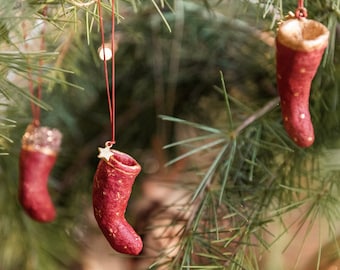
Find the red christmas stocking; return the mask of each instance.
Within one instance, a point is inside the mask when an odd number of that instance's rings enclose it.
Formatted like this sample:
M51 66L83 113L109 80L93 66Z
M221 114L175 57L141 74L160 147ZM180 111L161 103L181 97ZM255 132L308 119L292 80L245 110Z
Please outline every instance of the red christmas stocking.
M56 212L48 191L47 185L49 174L55 163L57 154L60 147L62 135L57 129L51 129L47 127L36 127L32 125L29 125L22 139L22 146L20 154L19 167L19 199L21 204L29 216L35 220L41 222L48 222L53 221L56 215Z
M303 18L291 18L281 23L278 29L276 41L277 81L279 94L281 101L281 107L284 126L287 133L296 144L301 147L308 147L314 143L314 131L309 110L309 99L311 83L315 75L323 55L324 51L328 44L329 31L325 26L316 21Z
M93 203L94 215L100 228L112 247L118 252L133 255L137 255L141 252L143 245L141 238L134 230L125 218L125 212L135 179L139 173L141 169L140 165L133 158L126 154L106 147L107 148L99 148L100 153L97 157L101 158L94 177L93 190Z

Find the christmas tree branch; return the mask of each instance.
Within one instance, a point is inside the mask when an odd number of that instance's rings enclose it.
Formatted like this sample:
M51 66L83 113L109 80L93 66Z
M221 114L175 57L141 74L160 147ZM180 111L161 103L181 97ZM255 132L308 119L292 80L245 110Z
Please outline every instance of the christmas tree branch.
M233 131L231 132L231 136L232 138L236 138L242 131L254 122L262 117L267 113L274 109L274 108L278 107L279 101L280 101L279 97L275 97L277 98L274 98L268 102L261 108L255 112L250 116L243 122Z

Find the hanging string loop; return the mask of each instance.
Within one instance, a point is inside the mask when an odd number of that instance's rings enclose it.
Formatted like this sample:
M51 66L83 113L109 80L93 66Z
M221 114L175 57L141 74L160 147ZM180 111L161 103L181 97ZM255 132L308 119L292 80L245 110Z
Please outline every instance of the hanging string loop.
M115 142L115 54L114 50L115 46L114 41L115 43L115 20L114 11L115 13L114 4L114 0L112 0L112 12L111 17L112 15L111 24L111 41L112 55L111 62L112 60L111 73L111 89L110 91L108 66L107 61L109 60L104 50L103 54L104 70L105 83L109 110L112 137L110 141L105 144L110 144L110 148ZM104 26L102 10L101 4L101 0L97 0L98 4L99 25L100 29L101 37L102 48L105 48L105 41Z
M304 0L298 0L298 6L296 10L295 11L295 17L299 19L303 18L307 18L308 15L307 10L304 6Z
M43 82L42 77L42 71L43 61L41 57L39 60L39 68L40 66L39 74L37 80L37 85L35 88L33 81L32 71L30 67L30 62L27 58L28 70L28 81L30 94L40 100L42 99L42 86ZM36 25L40 30L40 51L44 52L45 48L45 38L44 38L46 30L46 23L44 19L40 19ZM40 106L31 101L32 120L32 124L36 127L40 126ZM28 40L33 37L28 37L25 21L22 24L24 43L25 52L27 53L29 49L28 44ZM47 5L42 10L41 15L45 18L47 15Z

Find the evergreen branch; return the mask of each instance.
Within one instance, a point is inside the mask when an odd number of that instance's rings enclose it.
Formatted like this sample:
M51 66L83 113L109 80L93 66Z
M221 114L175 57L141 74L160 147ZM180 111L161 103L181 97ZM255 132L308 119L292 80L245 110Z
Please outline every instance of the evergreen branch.
M267 113L277 107L279 102L279 97L276 97L263 106L263 107L255 112L242 123L233 131L231 132L231 136L232 138L236 138L242 131L254 122L262 117Z
M200 222L204 215L203 210L209 192L205 193L216 175L219 167L222 172L223 178L221 182L221 187L219 195L219 204L225 203L224 198L224 191L226 190L227 180L233 177L230 173L235 158L237 146L236 140L235 139L230 142L226 143L216 155L213 161L199 184L196 188L191 200L192 206L191 213L186 225L186 231L197 231ZM236 209L231 213L237 213L237 211L239 216L243 216L246 221L247 219L248 229L243 229L239 228L233 236L225 239L225 246L228 246L237 239L241 239L251 233L256 234L250 226L261 227L271 221L270 219L254 224L253 220L259 219L258 216L261 213L259 209L254 208L253 218L243 214ZM276 98L254 113L235 130L238 134L245 129L253 124L256 120L260 118L277 105L278 99ZM255 129L255 137L245 153L249 153L251 159L247 160L246 155L240 165L244 161L250 166L250 178L253 179L256 162L255 162L258 150L252 151L251 150L251 145L253 144L257 150L258 149L261 132L259 129ZM211 130L211 127L204 126L176 118L162 116L163 120L173 121L181 124L185 124L206 131L213 131L217 136L223 132L216 129ZM193 138L186 139L172 144L166 148L183 145L206 138L205 136L199 136L197 139ZM215 141L213 145L207 144L197 148L193 149L193 153L196 153L202 149L207 149L214 145ZM263 246L268 247L268 245L263 240L260 235L256 235L257 239ZM190 155L192 151L190 151L177 158L182 158ZM222 157L227 161L221 167ZM220 139L220 143L227 142L227 139ZM250 132L245 133L245 137L253 133L249 130ZM229 149L228 157L224 157L225 153ZM218 227L215 226L217 234L216 237L218 240ZM261 209L264 207L264 203L261 204ZM234 262L235 265L241 262ZM226 108L230 108L229 103ZM234 214L230 216L235 216Z

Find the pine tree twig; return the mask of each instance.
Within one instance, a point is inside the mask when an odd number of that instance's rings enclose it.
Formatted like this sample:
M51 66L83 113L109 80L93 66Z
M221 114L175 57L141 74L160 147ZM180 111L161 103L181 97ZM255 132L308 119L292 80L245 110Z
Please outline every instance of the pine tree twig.
M243 122L234 130L231 133L230 137L233 139L237 137L244 129L263 116L268 112L277 106L278 106L279 101L279 97L275 97L275 98L271 100L260 109L255 112Z
M202 181L202 185L196 193L191 201L187 212L185 213L190 213L186 220L185 228L182 235L185 235L191 231L194 223L201 208L201 205L204 200L205 196L203 191L207 190L211 184L211 181L214 179L213 174L216 173L216 167L219 162L220 164L220 159L225 153L229 147L233 147L228 144L223 147L215 161L215 165L210 168L211 171L207 173L205 177L206 179ZM279 96L271 100L260 109L256 111L235 129L232 133L231 139L234 140L244 129L250 125L255 121L277 106L279 102Z

